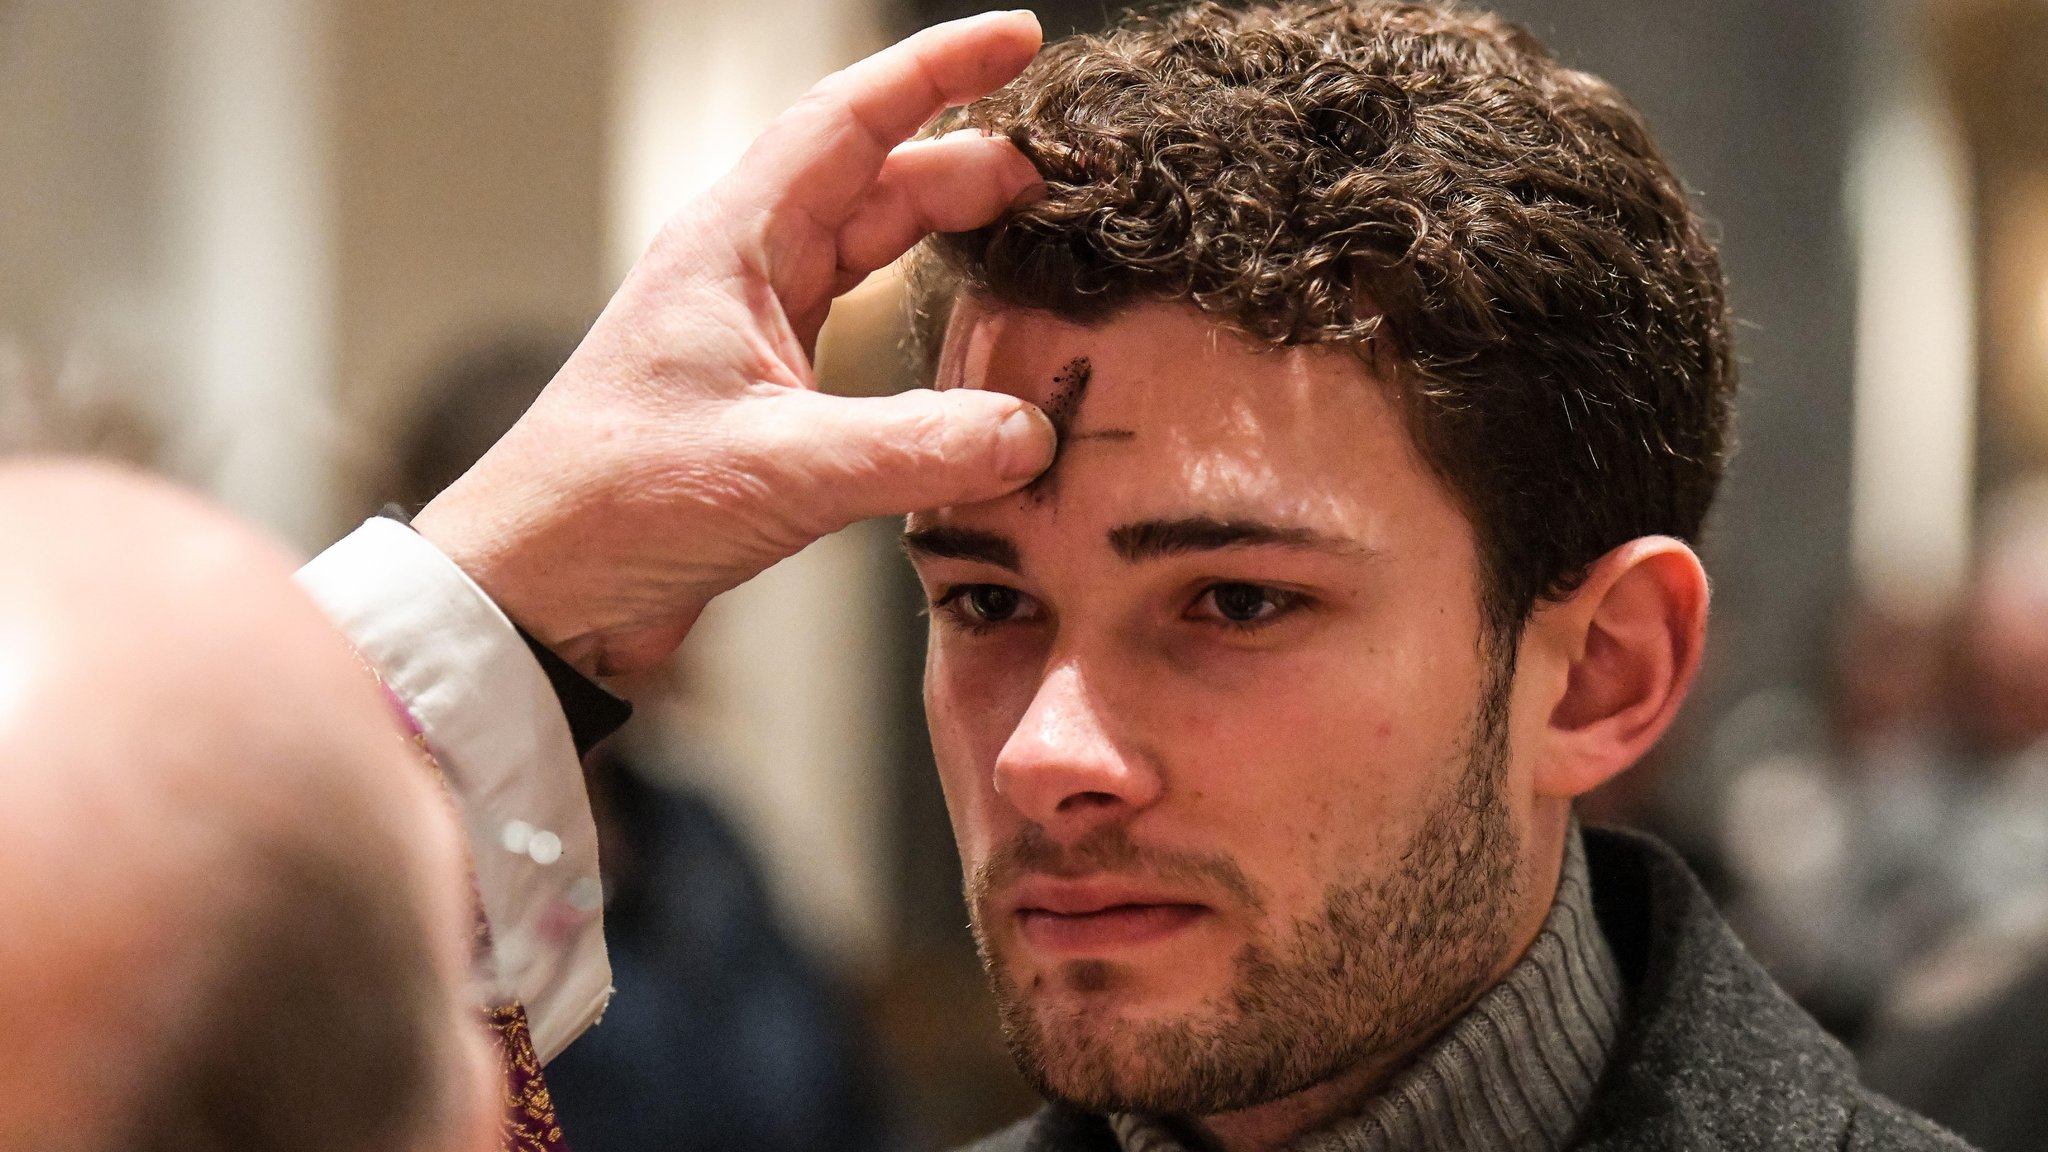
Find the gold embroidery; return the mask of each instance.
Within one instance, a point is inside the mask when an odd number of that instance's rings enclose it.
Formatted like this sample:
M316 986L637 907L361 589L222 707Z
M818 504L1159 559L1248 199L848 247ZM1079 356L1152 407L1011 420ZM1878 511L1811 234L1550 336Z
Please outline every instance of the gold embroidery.
M493 1008L487 1014L487 1022L497 1035L504 1073L504 1123L502 1147L506 1152L563 1152L563 1136L530 1038L523 1010L517 1003Z

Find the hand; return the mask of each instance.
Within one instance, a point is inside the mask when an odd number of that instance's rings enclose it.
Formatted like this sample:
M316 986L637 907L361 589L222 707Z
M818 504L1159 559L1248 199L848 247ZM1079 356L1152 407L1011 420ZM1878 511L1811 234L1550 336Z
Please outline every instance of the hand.
M988 14L931 28L822 81L757 140L732 172L663 228L564 368L519 423L472 469L419 513L414 526L474 578L513 619L588 674L639 672L667 658L709 600L824 535L860 519L996 497L1027 482L1051 461L1055 438L1044 416L1024 402L992 392L919 390L884 398L829 397L814 389L811 354L831 301L931 232L974 229L1043 187L1032 165L1006 140L969 133L903 142L942 108L972 100L1015 76L1037 51L1041 31L1029 12Z

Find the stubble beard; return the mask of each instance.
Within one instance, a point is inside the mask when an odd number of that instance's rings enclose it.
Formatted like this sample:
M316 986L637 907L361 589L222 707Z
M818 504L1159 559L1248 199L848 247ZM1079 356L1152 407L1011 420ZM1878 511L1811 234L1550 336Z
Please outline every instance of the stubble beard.
M1283 938L1255 940L1237 952L1233 984L1213 1009L1168 1020L1133 1023L1084 1008L1052 1010L1016 984L992 948L983 903L993 884L987 866L975 879L969 901L976 941L998 1005L1005 1040L1020 1071L1041 1095L1088 1112L1197 1116L1240 1110L1287 1097L1364 1066L1390 1067L1410 1055L1481 994L1494 979L1510 945L1520 849L1506 803L1508 667L1491 667L1464 744L1465 770L1413 835L1390 875L1337 881L1327 889L1319 915L1297 920ZM1154 874L1197 872L1257 904L1242 874L1225 858L1167 857L1132 847L1113 833L1091 851L1097 864L1143 861ZM1114 971L1104 962L1084 960L1063 970L1068 983L1085 992L1108 986Z

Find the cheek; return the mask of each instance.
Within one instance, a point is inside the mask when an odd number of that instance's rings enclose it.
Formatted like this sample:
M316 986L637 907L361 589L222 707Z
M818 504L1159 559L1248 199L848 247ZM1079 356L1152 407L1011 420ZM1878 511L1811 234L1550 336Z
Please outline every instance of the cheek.
M925 711L933 750L954 832L964 860L971 866L1007 829L1001 818L1007 807L994 791L994 768L997 758L1026 713L1037 688L1037 663L966 645L957 645L936 634L928 648L924 686Z
M1162 762L1179 766L1174 782L1189 816L1232 853L1295 916L1336 880L1389 873L1398 865L1398 855L1442 794L1461 772L1479 671L1478 661L1385 645L1336 647L1279 661L1230 688L1158 693L1158 699L1176 700L1153 718Z

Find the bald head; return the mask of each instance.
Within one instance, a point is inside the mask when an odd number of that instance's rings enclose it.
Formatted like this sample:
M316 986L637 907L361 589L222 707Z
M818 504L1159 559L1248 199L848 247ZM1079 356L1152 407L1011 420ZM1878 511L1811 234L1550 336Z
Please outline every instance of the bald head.
M293 557L218 511L161 483L98 467L39 462L0 467L0 814L0 1096L0 1147L80 1150L465 1148L482 1121L479 1052L461 992L466 923L456 833L370 675L292 583Z

